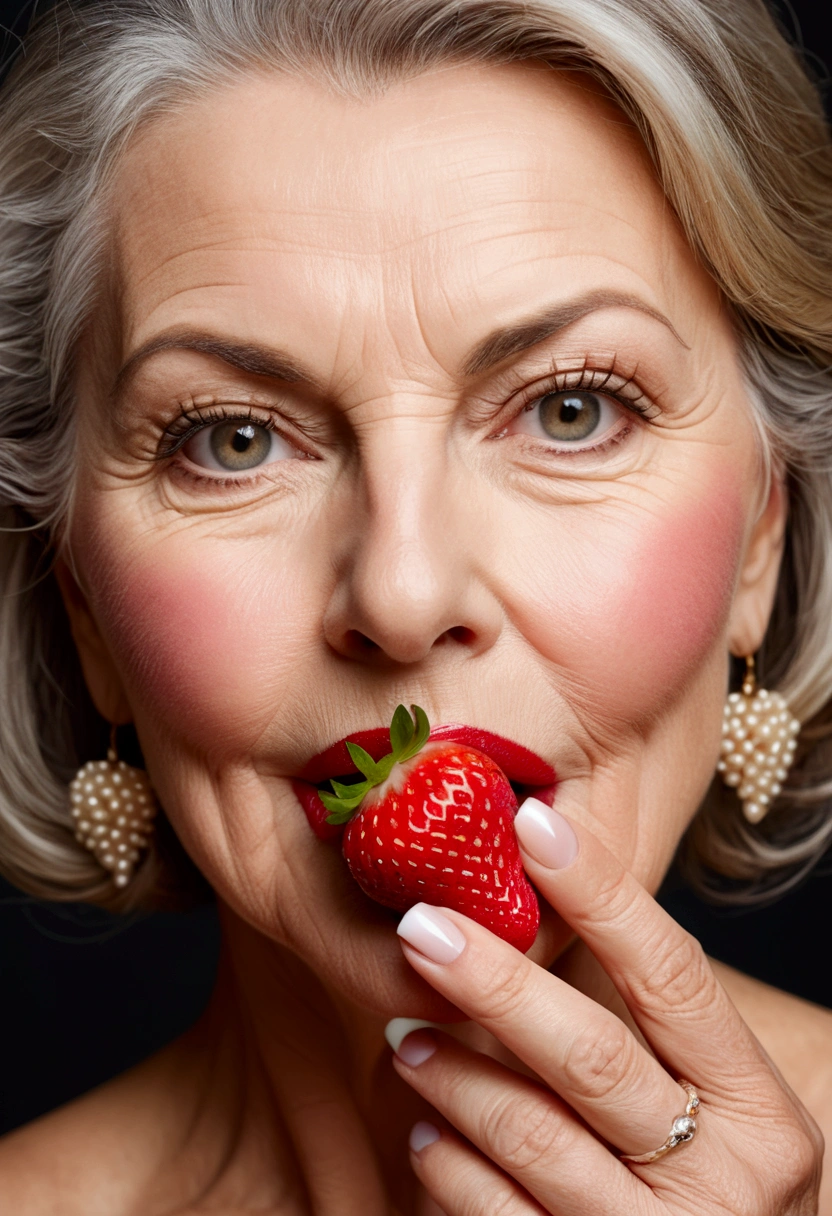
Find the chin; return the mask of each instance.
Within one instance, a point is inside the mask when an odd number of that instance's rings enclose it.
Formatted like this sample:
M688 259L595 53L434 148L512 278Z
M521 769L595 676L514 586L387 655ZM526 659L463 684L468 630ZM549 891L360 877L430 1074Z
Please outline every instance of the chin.
M192 788L188 804L179 806L179 827L186 834L188 850L223 902L241 919L265 938L292 952L333 996L384 1019L402 1016L441 1022L465 1021L465 1015L432 989L407 963L396 931L402 912L393 912L365 894L352 875L342 854L342 829L330 829L322 817L325 812L312 781L323 782L329 768L343 767L346 750L343 741L306 766L302 779L283 777L267 780L236 777L225 784L216 814L205 816L206 792ZM478 741L504 749L500 758L518 794L521 785L552 797L555 773L549 765L520 746L479 731ZM547 968L572 940L572 930L540 899L541 923L528 955L536 963ZM247 850L245 870L240 865L240 846L232 847L224 824L253 839L256 824L261 845ZM361 739L382 748L390 732L384 731L377 740ZM263 833L262 824L271 821L271 828Z
M312 884L325 895L302 917L296 913L282 918L280 931L259 924L259 930L291 949L314 973L326 989L346 1001L381 1018L408 1017L447 1023L467 1020L467 1015L440 995L407 964L396 929L402 913L392 911L371 900L354 882L337 848L316 843L319 853ZM573 940L574 932L550 906L541 900L541 927L527 957L542 967L549 967Z

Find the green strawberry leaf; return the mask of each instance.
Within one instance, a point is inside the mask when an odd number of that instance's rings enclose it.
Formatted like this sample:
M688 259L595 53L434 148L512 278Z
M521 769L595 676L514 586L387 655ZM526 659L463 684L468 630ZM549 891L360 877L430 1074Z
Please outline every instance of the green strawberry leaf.
M344 784L332 778L331 783L334 792L338 798L343 800L350 801L357 797L363 797L373 785L367 780L363 782L350 784Z
M329 813L325 822L335 825L345 824L354 816L367 793L373 788L383 783L389 776L395 763L410 759L420 751L429 737L430 725L424 710L417 706L412 706L413 718L403 705L399 705L394 712L390 730L391 752L376 762L360 745L348 742L347 748L354 765L366 780L350 785L330 778L333 793L319 792L322 803Z
M390 730L390 742L393 756L398 759L406 750L413 740L415 730L414 723L409 712L403 704L399 704L394 713Z
M347 823L357 809L363 797L363 794L354 799L344 799L320 791L319 796L326 809L330 812L326 822L335 825Z
M381 784L386 780L392 770L394 763L396 763L396 757L394 753L390 753L378 762L377 769L379 775L378 781L373 784Z
M399 762L412 758L421 751L430 734L430 724L424 710L414 704L412 708L415 716L415 730L411 742L399 757Z
M346 744L350 756L356 767L366 779L375 782L378 769L378 765L366 751L358 745L350 742Z

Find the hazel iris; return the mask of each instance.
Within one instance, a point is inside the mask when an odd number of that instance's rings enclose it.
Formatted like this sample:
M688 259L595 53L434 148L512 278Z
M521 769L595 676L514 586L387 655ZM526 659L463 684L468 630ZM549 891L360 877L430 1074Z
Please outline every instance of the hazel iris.
M249 469L263 463L270 453L272 446L272 433L264 427L250 422L241 423L232 421L211 428L210 445L212 453L219 464L230 471L237 471Z
M540 423L544 430L551 438L561 441L580 441L589 437L598 426L601 416L601 402L596 394L583 391L566 390L547 395L540 399L539 408Z

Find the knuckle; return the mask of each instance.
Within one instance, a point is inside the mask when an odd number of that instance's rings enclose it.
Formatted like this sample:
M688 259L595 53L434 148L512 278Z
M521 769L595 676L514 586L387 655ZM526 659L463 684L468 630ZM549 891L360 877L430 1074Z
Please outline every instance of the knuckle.
M767 1210L775 1203L777 1212L817 1212L816 1201L821 1179L822 1150L808 1126L793 1127L789 1134L784 1135L781 1123L777 1142L769 1144L766 1160L768 1168L758 1179L763 1198L755 1211L762 1207ZM811 1209L807 1208L806 1203L811 1202Z
M484 1116L484 1135L489 1153L506 1169L512 1173L526 1171L542 1161L550 1162L565 1152L567 1135L564 1121L553 1106L543 1096L537 1097L525 1093L503 1099Z
M482 1164L471 1156L456 1154L450 1160L446 1159L434 1168L423 1167L421 1176L428 1190L443 1209L454 1212L455 1216L527 1216L530 1210L526 1202L518 1195L516 1185L507 1178L489 1170L488 1185L484 1185Z
M520 1198L513 1187L509 1188L510 1184L504 1184L497 1195L491 1195L478 1199L484 1206L476 1208L476 1216L481 1216L484 1212L488 1216L529 1216L530 1209L526 1201Z
M633 895L631 887L631 877L625 870L617 869L613 874L606 876L593 893L585 912L594 924L618 922L627 919L633 904Z
M799 1191L819 1180L823 1156L824 1144L822 1135L816 1126L808 1125L795 1130L792 1137L787 1158L787 1176L792 1190Z
M513 951L517 958L504 957L487 968L487 975L480 972L482 979L481 991L487 993L487 1007L483 1012L488 1019L497 1022L514 1022L528 1003L530 994L529 975L529 962L522 956Z
M529 1216L530 1208L527 1202L514 1193L508 1193L505 1189L496 1201L496 1206L489 1200L488 1205L484 1210L488 1212L488 1216L525 1216Z
M563 1061L563 1071L566 1082L572 1089L593 1100L608 1099L626 1085L631 1083L635 1068L637 1044L623 1023L610 1022L596 1033L585 1032L579 1033L566 1049Z
M641 1008L647 1011L663 1012L684 1010L691 1013L702 1014L715 1002L718 996L718 987L704 951L697 940L686 932L679 930L678 934L674 931L674 941L669 947L665 939L656 942L642 974L632 978L630 984L632 993Z
M810 1116L809 1125L809 1133L815 1162L819 1161L823 1161L827 1147L825 1137L817 1123Z

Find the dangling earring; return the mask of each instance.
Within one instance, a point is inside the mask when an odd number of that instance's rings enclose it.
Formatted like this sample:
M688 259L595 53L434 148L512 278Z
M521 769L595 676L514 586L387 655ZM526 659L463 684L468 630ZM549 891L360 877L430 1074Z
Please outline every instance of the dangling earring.
M730 693L725 706L721 755L717 768L727 786L737 789L745 818L752 824L759 823L767 814L772 802L779 794L795 755L800 724L789 711L786 701L779 693L757 688L754 657L746 657L746 672L741 692Z
M117 759L115 730L113 726L106 760L90 761L79 770L69 787L76 839L92 852L101 866L112 873L115 886L123 889L129 882L142 851L147 848L152 830L152 821L157 811L156 799L146 773Z

